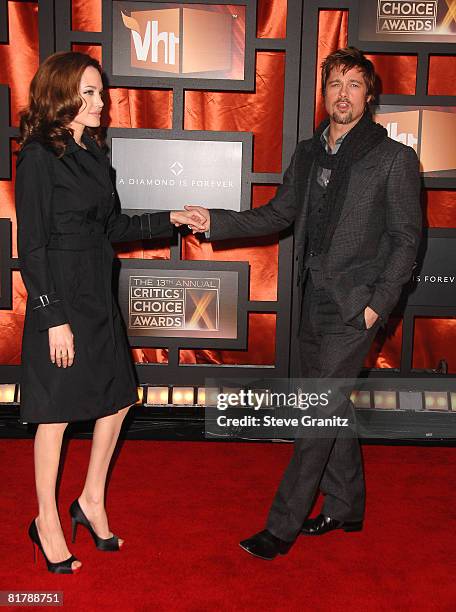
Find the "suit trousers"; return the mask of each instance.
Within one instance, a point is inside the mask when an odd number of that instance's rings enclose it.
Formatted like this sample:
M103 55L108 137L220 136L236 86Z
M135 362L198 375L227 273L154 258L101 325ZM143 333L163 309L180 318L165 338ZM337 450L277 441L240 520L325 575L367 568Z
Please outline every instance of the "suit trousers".
M293 455L281 481L270 510L267 522L267 529L282 540L293 541L297 536L314 503L319 490L325 495L322 513L340 521L362 520L364 515L365 491L361 451L356 431L353 406L347 391L333 414L348 419L352 427L337 426L322 428L314 427L308 436L295 439ZM365 327L363 312L357 319L357 327L345 324L342 320L336 305L321 288L314 287L310 272L305 285L301 313L302 319L300 328L299 345L302 378L319 378L354 379L358 376L379 326L378 320L369 330Z

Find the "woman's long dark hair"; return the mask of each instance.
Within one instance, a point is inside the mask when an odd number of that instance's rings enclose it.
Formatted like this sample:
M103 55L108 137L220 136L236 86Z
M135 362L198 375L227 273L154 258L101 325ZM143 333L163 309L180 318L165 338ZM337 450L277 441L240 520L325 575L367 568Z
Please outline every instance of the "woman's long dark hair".
M102 71L99 62L87 54L76 52L59 52L48 57L39 67L30 85L28 106L20 115L20 135L19 144L23 147L32 140L40 142L54 151L57 156L62 156L69 140L73 135L73 131L69 126L79 112L83 103L79 92L81 77L87 67L92 66L102 75ZM85 130L102 146L101 128L92 128L86 127Z

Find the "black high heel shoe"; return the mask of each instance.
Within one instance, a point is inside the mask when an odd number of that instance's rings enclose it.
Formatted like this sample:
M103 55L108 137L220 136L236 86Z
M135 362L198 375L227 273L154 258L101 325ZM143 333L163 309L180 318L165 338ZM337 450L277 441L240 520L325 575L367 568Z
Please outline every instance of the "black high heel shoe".
M72 541L74 544L78 524L80 524L87 528L93 539L97 549L104 551L119 551L121 547L119 544L119 538L115 535L109 538L104 539L99 537L95 532L89 521L80 506L77 498L71 505L69 510L72 522Z
M35 518L30 525L28 532L28 534L33 543L34 557L35 564L37 560L36 548L39 548L46 562L48 571L53 573L62 574L71 574L79 572L81 566L75 569L72 568L72 563L79 560L73 555L72 555L67 559L61 562L56 563L50 562L45 553L39 536L35 521Z

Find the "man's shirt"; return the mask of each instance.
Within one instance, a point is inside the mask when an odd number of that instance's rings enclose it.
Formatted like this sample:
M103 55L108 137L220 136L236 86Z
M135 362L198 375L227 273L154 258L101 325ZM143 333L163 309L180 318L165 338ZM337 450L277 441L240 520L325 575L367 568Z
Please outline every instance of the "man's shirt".
M333 155L337 154L344 139L350 130L348 131L336 140L334 148L331 150L329 143L329 130L330 126L328 125L321 135L321 141L325 149L328 154ZM317 180L320 186L326 189L328 185L331 175L331 169L319 167L317 171Z

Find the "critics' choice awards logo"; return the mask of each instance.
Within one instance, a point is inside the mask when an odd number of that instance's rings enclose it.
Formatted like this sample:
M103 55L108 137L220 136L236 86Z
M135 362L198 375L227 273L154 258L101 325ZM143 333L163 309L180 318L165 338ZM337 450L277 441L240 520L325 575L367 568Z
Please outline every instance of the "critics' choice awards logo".
M453 38L456 34L456 0L360 0L360 40L398 40L422 42L426 41L437 42L456 42Z
M118 7L123 25L130 33L130 67L171 74L177 76L194 73L225 72L232 70L232 56L233 24L239 16L234 12L229 12L227 7L217 7L211 10L203 5L190 5L174 8L162 8L157 4L150 4L146 10L131 10L129 15L124 11L121 3ZM245 10L244 6L239 9Z
M219 303L220 279L216 278L160 277L147 276L129 276L129 330L145 329L164 330L184 330L217 331L219 327Z
M438 0L420 1L398 1L378 0L377 27L377 33L382 33L384 32L392 34L408 32L435 32L437 25L437 14Z
M389 137L408 146L413 147L420 159L422 172L429 176L444 176L449 177L456 176L456 108L452 107L445 108L441 107L400 107L383 105L377 109L375 120L387 129Z

